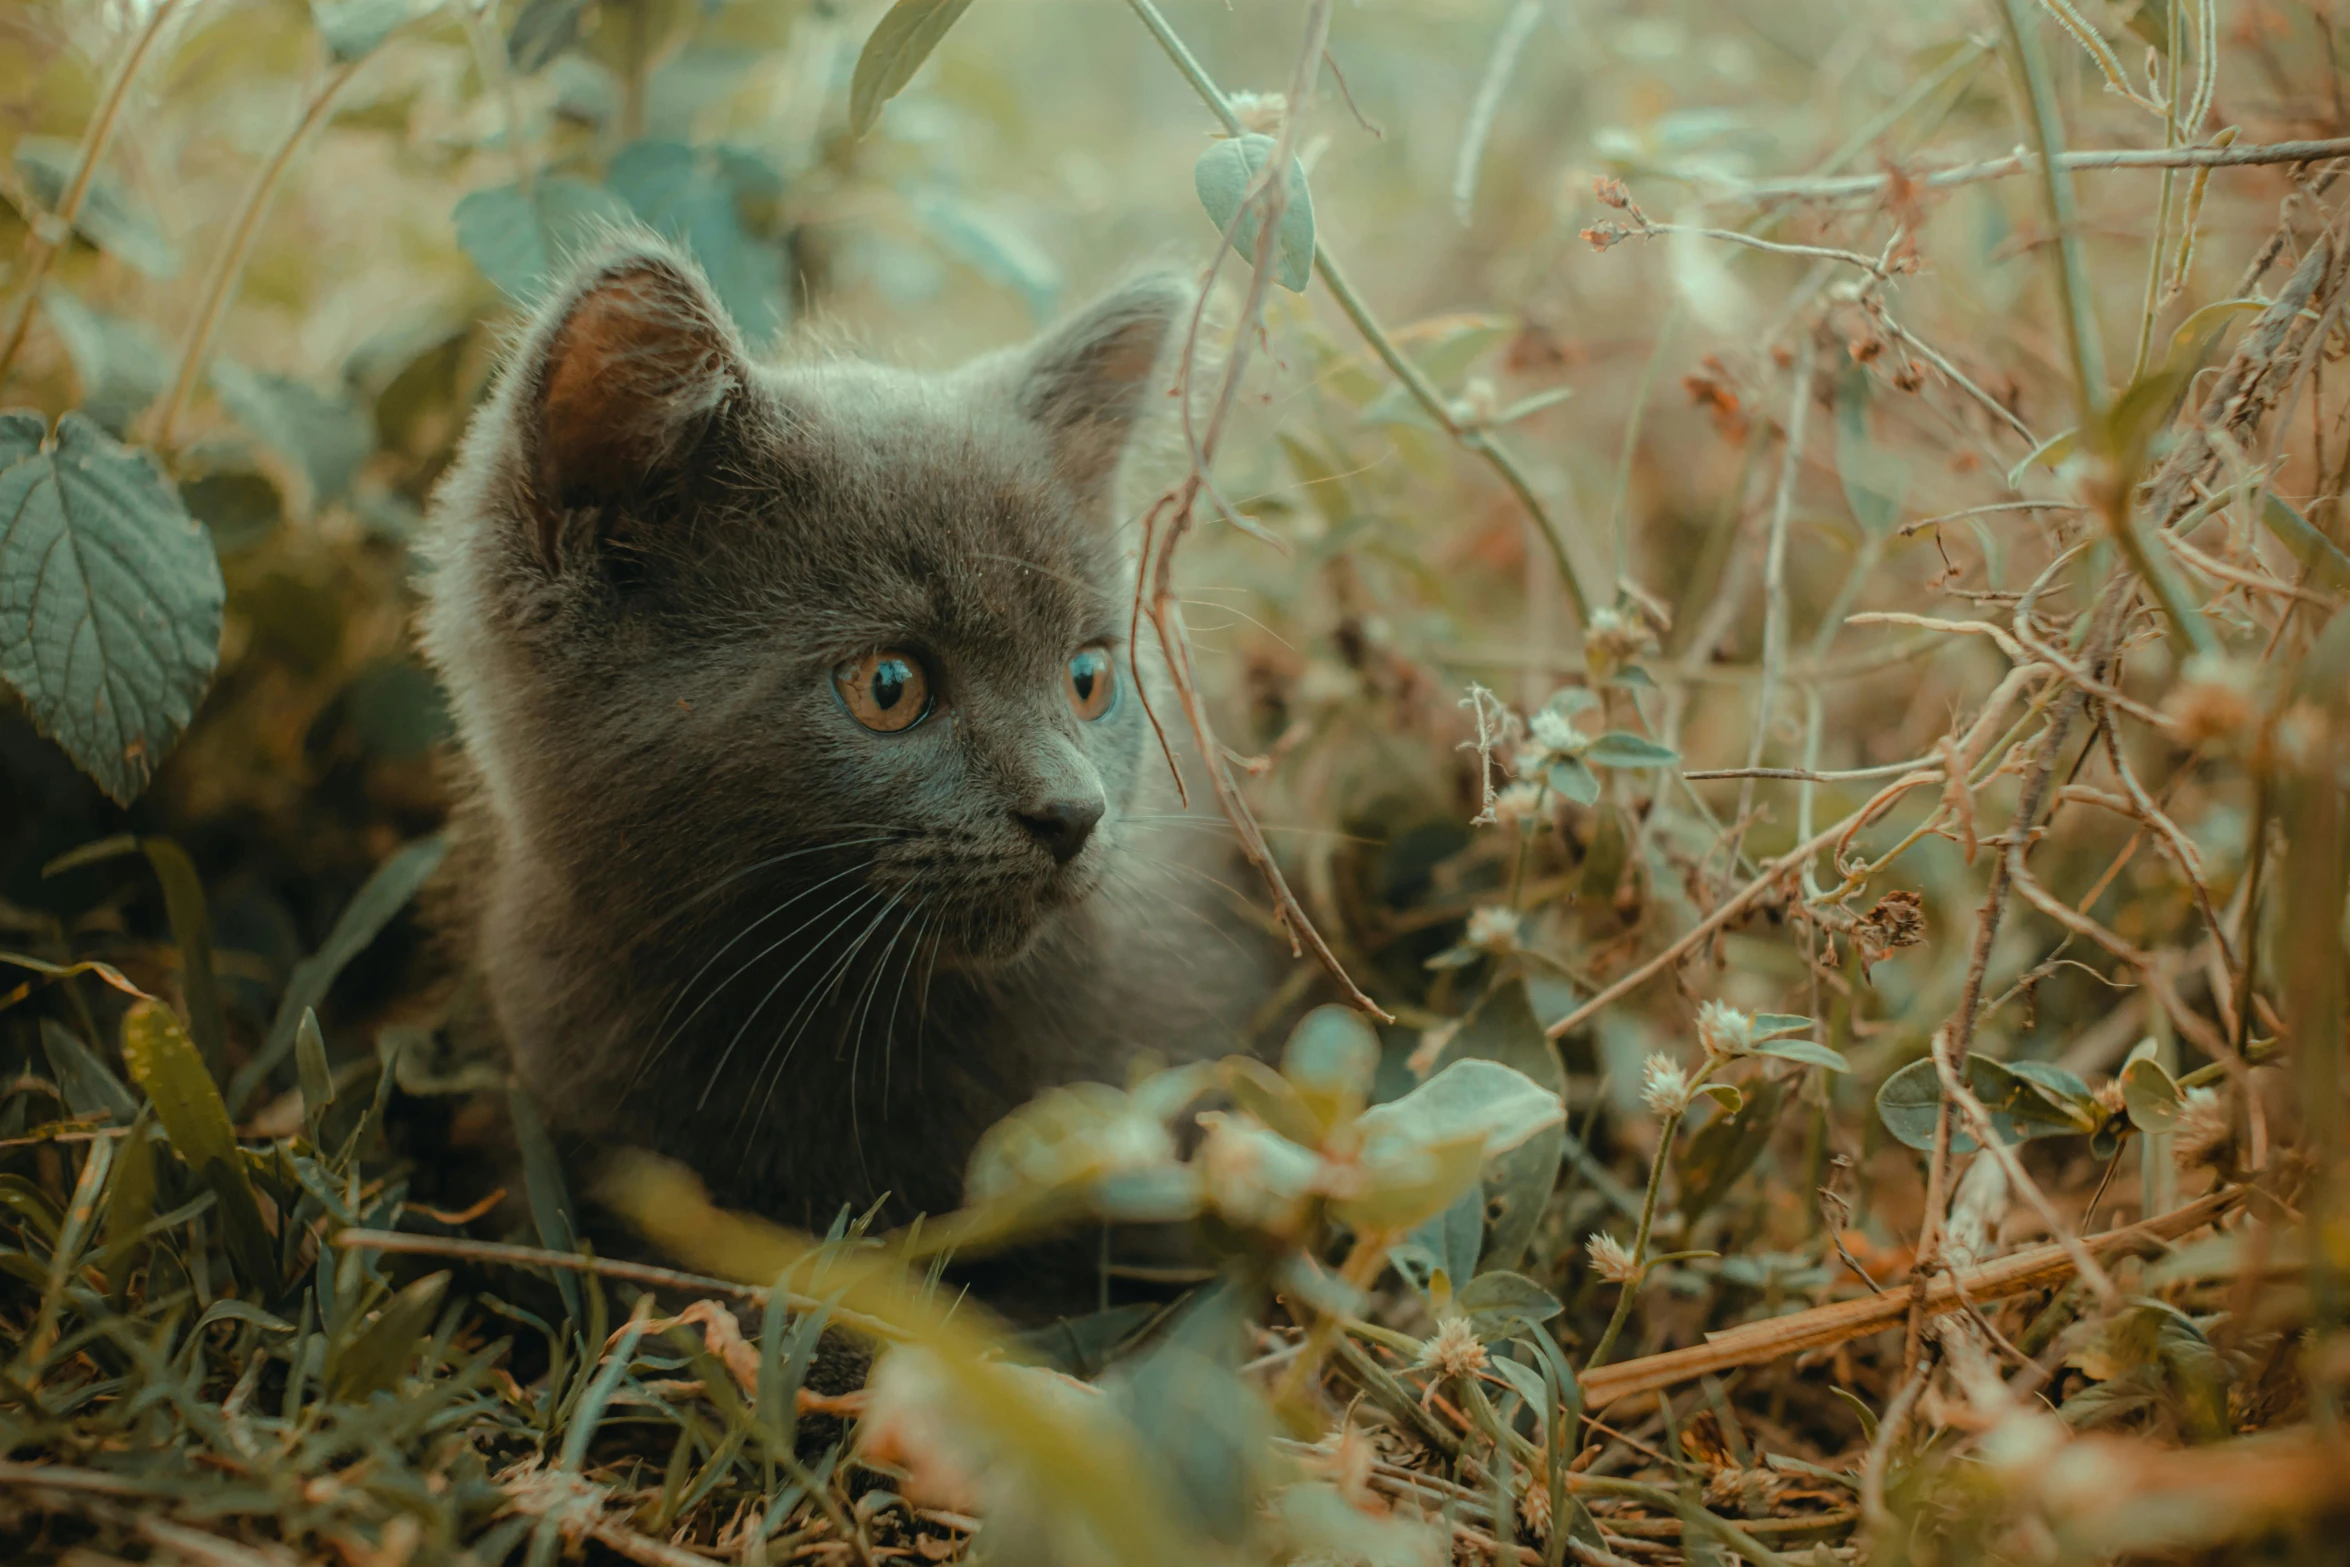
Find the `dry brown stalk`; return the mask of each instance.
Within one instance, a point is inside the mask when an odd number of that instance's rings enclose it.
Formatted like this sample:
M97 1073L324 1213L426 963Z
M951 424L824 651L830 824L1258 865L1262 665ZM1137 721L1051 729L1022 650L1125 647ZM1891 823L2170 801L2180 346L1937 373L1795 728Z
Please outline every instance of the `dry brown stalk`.
M2128 169L2210 168L2309 163L2350 156L2350 137L2241 146L2078 150L2058 154L2058 166L2069 171ZM1819 179L1782 179L1740 183L1728 195L1749 198L1834 199L1882 195L1896 176L1882 173ZM2037 172L2038 156L2021 148L2005 157L1900 176L1907 181L1930 188L1944 188Z
M1931 1279L1921 1296L1915 1283L1710 1334L1704 1344L1611 1364L1582 1378L1586 1407L1596 1410L1630 1397L1743 1366L1761 1363L1900 1326L1916 1301L1930 1317L1961 1310L1968 1299L1979 1305L2059 1283L2075 1275L2075 1262L2062 1244L2053 1243L2026 1250L1966 1272L1957 1280L1947 1276ZM2171 1242L2218 1219L2242 1199L2242 1189L2232 1188L2208 1195L2156 1219L2082 1240L2080 1246L2097 1259L2120 1255L2152 1243Z

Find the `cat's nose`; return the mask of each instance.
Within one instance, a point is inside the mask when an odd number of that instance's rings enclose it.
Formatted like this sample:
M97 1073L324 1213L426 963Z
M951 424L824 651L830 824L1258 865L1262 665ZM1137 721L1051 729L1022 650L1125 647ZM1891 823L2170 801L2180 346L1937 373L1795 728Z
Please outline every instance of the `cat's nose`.
M1021 825L1052 853L1057 862L1066 864L1079 853L1104 813L1104 801L1096 797L1050 800L1028 810L1014 813Z

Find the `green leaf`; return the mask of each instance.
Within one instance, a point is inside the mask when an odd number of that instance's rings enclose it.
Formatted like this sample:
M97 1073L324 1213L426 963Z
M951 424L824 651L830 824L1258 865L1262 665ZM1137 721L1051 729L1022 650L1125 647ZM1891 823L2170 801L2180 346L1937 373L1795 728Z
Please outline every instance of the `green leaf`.
M2132 1124L2144 1133L2167 1133L2175 1127L2182 1111L2183 1097L2177 1084L2159 1062L2146 1058L2130 1060L2122 1070L2121 1081L2125 1108Z
M118 1125L128 1125L137 1113L137 1101L120 1081L76 1035L54 1019L41 1018L39 1032L53 1074L70 1110L76 1117L103 1115Z
M135 206L114 180L101 171L89 184L72 227L84 239L151 278L168 279L178 274L179 256L150 215ZM17 172L44 213L54 213L72 179L80 157L79 143L61 138L27 135L16 140L13 156Z
M743 203L774 200L781 192L781 178L754 156L727 149L697 149L679 141L649 140L630 144L613 157L606 180L643 222L691 251L703 268L718 298L752 346L764 345L786 321L785 259L779 246L748 231L743 220Z
M1520 1262L1555 1188L1564 1151L1565 1127L1561 1124L1539 1130L1516 1147L1490 1159L1482 1182L1483 1213L1490 1216L1490 1231L1478 1268L1513 1268ZM1494 986L1461 1025L1448 1048L1448 1057L1496 1061L1565 1099L1566 1080L1558 1053L1542 1032L1529 984L1513 979Z
M186 852L171 838L148 836L139 842L164 892L167 916L181 959L181 989L188 1008L190 1032L211 1075L219 1082L227 1073L227 1039L224 1011L213 960L212 927L201 881Z
M294 967L264 1047L236 1073L229 1091L229 1102L240 1109L259 1085L293 1048L302 1015L322 1004L337 975L370 944L441 863L448 841L437 833L406 844L378 867L340 914L320 950Z
M2006 481L2010 491L2019 488L2023 478L2036 463L2054 470L2070 456L2078 444L2079 432L2077 428L2067 428L2048 437L2010 469Z
M1752 1048L1752 1054L1789 1060L1838 1072L1850 1071L1849 1064L1841 1053L1807 1038L1783 1038L1759 1039Z
M1936 1063L1929 1056L1905 1066L1887 1077L1876 1095L1876 1107L1881 1121L1896 1139L1912 1149L1928 1150L1933 1147L1943 1096ZM1955 1151L1970 1151L1978 1146L1965 1132L1961 1117L1952 1113L1951 1147Z
M1472 1188L1435 1216L1413 1230L1406 1244L1419 1246L1435 1270L1429 1280L1432 1291L1440 1281L1448 1306L1455 1281L1470 1279L1475 1272L1485 1229L1483 1195Z
M525 0L506 39L508 60L514 70L523 75L535 74L577 41L580 21L591 0Z
M1691 1226L1725 1196L1757 1161L1778 1129L1779 1114L1791 1089L1791 1080L1765 1080L1755 1084L1749 1104L1741 1114L1716 1116L1692 1135L1678 1158L1678 1172L1683 1193L1681 1207Z
M1563 798L1576 805L1589 806L1599 799L1600 785L1597 775L1580 758L1562 757L1551 763L1545 776L1549 787Z
M1351 1007L1329 1003L1311 1010L1294 1029L1284 1048L1282 1074L1323 1130L1353 1120L1368 1102L1380 1057L1379 1038L1365 1018Z
M38 414L0 413L0 675L19 692L36 727L53 739L120 804L137 797L188 722L217 665L225 592L210 541L149 457L122 446L84 415L66 413L50 436Z
M255 371L225 356L216 361L210 373L210 381L228 412L264 445L289 461L308 483L313 508L341 498L374 448L374 426L365 414L344 397L324 395L298 379L272 373Z
M2305 567L2313 569L2320 580L2337 589L2350 588L2350 556L2318 530L2296 510L2271 491L2263 499L2263 522Z
M1758 1038L1810 1033L1815 1025L1815 1020L1807 1016L1791 1014L1759 1013L1752 1017L1754 1035Z
M171 366L161 345L142 324L93 309L61 285L52 283L42 291L41 302L51 327L65 347L79 383L80 411L117 436L168 386Z
M1041 319L1050 313L1064 283L1063 271L1050 253L1008 216L992 207L967 199L951 190L932 187L913 192L909 199L912 209L933 238L981 275L1018 293L1033 315Z
M1610 731L1598 736L1583 753L1583 760L1596 765L1626 769L1653 769L1675 766L1679 760L1677 752L1648 738L1625 731Z
M265 1227L225 1103L187 1033L165 1005L149 1000L135 1003L123 1017L122 1050L128 1071L147 1096L175 1150L200 1182L218 1196L226 1244L238 1275L266 1298L274 1295L280 1283L273 1243Z
M1332 1205L1339 1219L1356 1229L1403 1229L1448 1206L1476 1181L1486 1162L1564 1121L1563 1098L1510 1067L1471 1057L1452 1062L1404 1097L1366 1110L1356 1123L1364 1138L1359 1162L1371 1177L1372 1191L1362 1198Z
M437 1313L452 1276L444 1270L419 1279L398 1292L384 1306L379 1315L345 1343L330 1352L325 1374L330 1397L344 1401L362 1401L377 1393L395 1391Z
M1721 1108L1726 1116L1736 1116L1742 1109L1745 1103L1745 1097L1742 1091L1734 1085L1723 1082L1711 1082L1694 1089L1694 1097L1705 1097L1713 1099Z
M1233 1056L1220 1063L1220 1081L1239 1106L1279 1136L1308 1149L1318 1147L1324 1128L1294 1085L1274 1069L1253 1057Z
M337 1095L333 1074L326 1052L322 1032L313 1009L305 1008L297 1029L295 1054L305 1113L315 1127Z
M540 1244L550 1251L571 1252L577 1248L572 1202L555 1147L526 1090L516 1083L509 1091L508 1106L524 1171L527 1201ZM568 1269L554 1271L554 1278L570 1321L584 1322L577 1278Z
M626 203L612 191L568 176L549 175L535 180L528 196L511 184L471 193L458 202L453 212L457 241L481 272L509 298L526 303L537 299L569 256L587 246L604 225L628 217Z
M1897 455L1872 441L1868 429L1869 381L1866 371L1854 364L1841 381L1837 399L1836 463L1848 505L1858 523L1871 535L1887 535L1897 523L1909 480L1907 464Z
M849 131L852 140L864 137L878 121L884 105L901 91L969 6L972 0L897 0L869 36L855 66L850 92Z
M1220 232L1230 226L1234 250L1253 263L1260 216L1255 208L1241 215L1241 206L1277 146L1274 138L1256 133L1215 141L1196 161L1193 178L1200 202ZM1274 280L1295 293L1304 291L1311 279L1315 247L1315 227L1309 188L1302 168L1293 157L1286 181L1286 202L1274 238Z
M314 21L334 63L347 64L367 57L401 26L439 8L440 0L311 0Z
M1430 1146L1462 1137L1477 1137L1488 1154L1516 1147L1541 1130L1564 1121L1563 1097L1514 1069L1494 1061L1470 1058L1453 1061L1403 1098L1367 1109L1358 1121L1368 1144L1390 1139L1400 1145Z
M1479 1341L1491 1342L1511 1337L1562 1313L1562 1303L1532 1280L1512 1271L1496 1270L1483 1273L1471 1280L1455 1297L1453 1310L1466 1314Z

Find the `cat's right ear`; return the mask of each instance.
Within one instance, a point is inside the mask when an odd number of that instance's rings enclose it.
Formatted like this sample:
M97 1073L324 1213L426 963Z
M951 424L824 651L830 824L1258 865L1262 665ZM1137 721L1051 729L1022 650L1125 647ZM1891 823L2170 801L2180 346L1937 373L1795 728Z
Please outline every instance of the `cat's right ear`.
M747 358L731 322L692 263L650 239L613 249L593 261L548 305L525 350L530 367L519 409L524 486L540 558L550 570L558 569L565 534L586 513L599 534L647 520L726 408L748 386Z

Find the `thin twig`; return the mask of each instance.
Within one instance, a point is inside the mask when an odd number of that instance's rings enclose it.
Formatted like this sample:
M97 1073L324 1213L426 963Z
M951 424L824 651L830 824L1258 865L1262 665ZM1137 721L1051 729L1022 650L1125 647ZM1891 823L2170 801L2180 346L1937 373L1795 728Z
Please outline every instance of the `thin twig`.
M2317 162L2350 155L2350 137L2321 140L2291 141L2246 146L2076 150L2058 153L2057 166L2068 172L2132 169L2217 168ZM1827 178L1795 178L1725 183L1731 196L1760 200L1785 198L1828 199L1882 195L1896 176L1881 173ZM2039 172L2039 159L2030 151L2022 149L2000 158L1901 175L1906 182L1930 188L1945 188Z

